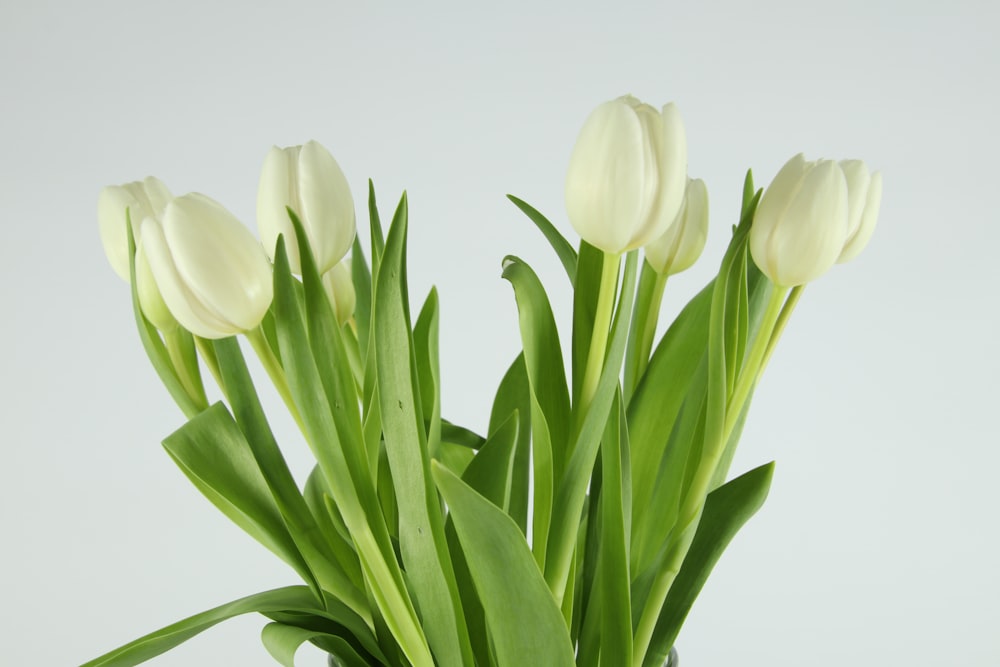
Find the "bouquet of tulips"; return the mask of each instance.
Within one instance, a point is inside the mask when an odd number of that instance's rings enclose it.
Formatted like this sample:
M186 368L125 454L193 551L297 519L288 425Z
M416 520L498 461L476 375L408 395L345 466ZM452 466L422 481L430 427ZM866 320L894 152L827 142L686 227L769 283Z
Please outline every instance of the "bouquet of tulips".
M571 340L561 340L547 292L531 267L513 255L502 259L502 275L514 289L522 347L499 382L488 425L469 428L447 420L441 411L437 293L432 289L413 319L407 282L408 201L403 195L386 230L369 184L367 257L356 235L354 202L339 164L318 143L270 151L264 162L257 201L259 240L221 205L200 193L174 197L156 178L104 189L99 200L100 229L107 254L117 272L130 283L137 329L151 363L188 421L162 442L168 454L210 502L297 572L303 584L251 595L180 621L87 663L94 666L136 665L235 615L256 612L268 617L262 643L278 662L291 667L298 647L311 641L341 666L655 667L667 661L682 623L723 549L767 498L772 463L728 480L728 470L754 390L805 284L861 251L874 230L882 179L857 161L790 159L764 192L747 175L731 238L714 279L692 298L657 341L657 322L667 278L693 265L705 246L709 206L705 183L688 178L686 133L675 105L656 109L628 96L602 104L586 120L570 160L565 193L569 221L583 239L574 246L541 212L510 196L549 241L573 289ZM238 336L245 337L317 460L303 484L290 473L257 392ZM223 399L210 404L203 379L207 369Z

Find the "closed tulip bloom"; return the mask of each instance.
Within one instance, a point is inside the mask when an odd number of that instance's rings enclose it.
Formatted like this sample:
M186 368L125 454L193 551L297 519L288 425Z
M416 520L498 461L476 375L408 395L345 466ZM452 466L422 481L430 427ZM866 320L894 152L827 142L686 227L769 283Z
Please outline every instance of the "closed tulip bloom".
M322 281L338 321L342 325L353 317L356 304L356 295L351 270L351 259L344 259L322 276Z
M788 161L777 174L759 202L750 232L749 244L752 258L764 274L780 287L792 287L810 282L829 270L841 254L848 231L848 195L846 179L839 165L831 160L807 161L801 153Z
M301 220L321 274L329 270L346 255L354 240L356 225L354 203L346 178L331 154L317 142L311 141L303 145L284 148L273 147L265 158L259 185L257 205L257 221L262 244L273 261L278 235L284 235L291 271L301 274L301 264L296 237L286 207L292 208Z
M166 186L155 177L148 177L144 180L133 182L118 186L109 186L102 189L98 198L98 220L100 237L110 264L117 274L126 282L130 281L129 266L129 258L126 223L126 209L130 212L134 236L137 242L139 238L138 228L141 222L148 217L159 219L172 196Z
M585 121L571 156L566 182L565 198L569 219L577 233L590 244L608 253L619 254L645 245L663 235L676 217L682 203L687 177L687 146L683 123L675 104L667 104L660 112L630 95L599 105Z
M689 179L681 209L676 219L662 236L645 247L645 258L659 274L670 276L685 270L694 264L703 250L707 239L709 208L707 188L701 179Z
M879 211L882 192L882 177L880 172L870 173L863 160L845 160L839 163L847 181L849 208L848 233L845 243L837 262L844 263L856 257L866 246L875 228Z
M180 324L196 335L212 339L223 338L257 327L271 304L273 294L271 265L258 241L245 226L220 204L201 194L192 193L172 200L167 206L161 222L148 217L142 224L142 242L152 275L167 307Z
M137 248L135 257L136 275L136 288L141 309L146 318L159 330L165 333L169 333L177 329L178 323L167 306L157 285L141 242Z

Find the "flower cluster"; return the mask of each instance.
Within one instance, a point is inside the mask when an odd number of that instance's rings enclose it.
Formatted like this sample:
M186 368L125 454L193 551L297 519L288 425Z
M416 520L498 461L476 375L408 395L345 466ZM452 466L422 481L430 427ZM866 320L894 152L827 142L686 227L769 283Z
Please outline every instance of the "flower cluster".
M217 339L252 330L259 325L273 299L271 266L278 237L283 235L293 273L301 273L300 258L288 211L296 213L303 225L338 318L343 324L353 315L355 299L347 255L356 234L354 203L346 178L332 155L314 140L304 145L285 148L272 147L264 160L258 192L257 222L262 244L228 209L200 192L174 197L161 181L151 176L142 181L103 188L98 199L98 218L102 241L111 265L124 280L130 280L127 219L136 245L135 263L136 287L144 316L162 332L169 333L179 325L201 338Z

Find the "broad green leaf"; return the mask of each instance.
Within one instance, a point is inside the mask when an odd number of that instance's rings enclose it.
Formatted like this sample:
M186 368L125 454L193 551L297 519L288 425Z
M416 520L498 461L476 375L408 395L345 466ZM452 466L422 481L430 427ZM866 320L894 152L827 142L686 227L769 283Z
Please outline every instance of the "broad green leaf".
M364 452L341 441L330 404L313 354L289 265L283 237L279 237L275 253L274 278L274 302L276 331L290 390L303 418L307 439L333 495L333 500L343 517L357 548L363 573L386 624L412 663L429 667L433 662L404 582L382 517ZM309 257L307 239L299 239L300 255Z
M441 437L443 441L470 449L475 450L479 450L485 443L486 439L469 429L452 423L442 418L441 423Z
M602 520L598 578L601 588L600 596L602 620L600 662L601 667L616 667L632 665L632 633L629 566L630 514L626 499L631 495L628 451L629 447L627 426L621 394L618 393L612 406L601 448L602 480L600 499Z
M552 529L549 536L548 556L545 566L545 577L557 601L561 602L566 586L588 485L612 403L619 384L618 379L624 355L630 318L633 306L637 268L637 252L628 253L617 307L611 328L609 345L595 394L578 435L563 480L556 493L553 512Z
M508 513L516 451L518 444L519 419L516 411L496 430L465 471L463 481L485 498L504 511ZM449 519L446 523L446 535L459 589L473 653L477 664L486 666L492 664L492 651L482 603L478 597L469 567L459 543L453 520Z
M548 219L530 205L515 196L507 194L508 199L518 207L538 228L549 242L563 266L572 285L575 279L577 264L577 254L573 247Z
M351 608L366 615L367 602L360 586L361 572L355 560L339 561L343 570L331 569L329 564L335 548L344 545L336 536L322 533L300 492L266 419L237 340L232 337L214 341L214 349L235 419L246 440L278 509L288 527L290 535L322 587L347 601Z
M351 629L359 635L368 633L366 626L346 608L328 602L329 610L323 609L306 586L293 586L260 593L239 599L185 619L135 640L83 665L82 667L132 667L168 651L215 625L230 618L249 613L289 612L294 611L325 617Z
M362 599L365 599L363 577L354 544L339 512L330 512L325 498L331 495L319 467L315 465L306 482L303 495L308 508L319 529L329 544L333 558L360 592ZM367 610L370 617L371 610Z
M351 253L351 266L352 282L355 292L355 308L354 319L356 323L359 347L363 355L367 352L371 326L372 296L372 277L358 236L355 236Z
M289 564L307 581L315 582L312 572L303 558L287 528L258 465L245 438L223 404L217 402L164 440L163 444L168 453L185 474L212 503L245 531Z
M722 553L739 530L757 511L766 499L773 474L773 462L743 474L708 494L703 514L691 546L658 618L652 641L643 663L644 667L658 667L663 664L692 605Z
M510 415L517 413L519 420L518 438L511 483L511 496L509 513L521 530L527 536L527 524L531 458L530 440L531 436L531 404L529 383L522 353L514 360L502 379L495 396L490 416L489 435L493 435L505 422Z
M427 451L431 457L436 457L441 440L440 370L439 353L439 305L437 289L432 287L418 316L417 321L413 328L413 347L418 390L423 413L422 418L427 434Z
M336 659L345 667L370 667L369 663L357 653L351 645L341 637L320 631L303 628L272 621L262 629L262 642L272 657L284 667L295 667L295 655L302 644L311 641L315 642L320 640L335 650Z
M553 599L526 543L516 524L500 509L442 466L434 463L432 467L434 478L451 511L451 516L487 619L499 667L523 667L527 665L544 665L548 667L574 667L573 647L559 608Z
M399 538L401 555L408 582L420 611L422 624L435 657L443 664L470 664L472 656L453 569L447 548L441 505L430 474L430 459L427 444L408 305L406 270L407 207L405 193L389 231L377 279L374 312L374 336L383 432L399 514ZM436 317L432 311L430 321Z
M433 458L440 462L457 475L461 476L469 464L476 456L476 450L471 448L445 441L441 441Z
M558 331L548 298L542 285L534 271L524 261L512 256L504 258L502 277L510 282L513 287L518 308L524 360L532 394L543 414L548 427L551 443L555 477L554 481L557 485L564 467L571 427L570 400Z
M657 347L628 407L628 418L631 452L633 495L632 506L639 512L646 512L652 508L651 499L670 436L681 408L690 392L689 388L704 354L706 343L712 288L711 283L687 304L671 325ZM633 533L633 545L644 538L644 532L638 528ZM643 550L633 548L633 558Z

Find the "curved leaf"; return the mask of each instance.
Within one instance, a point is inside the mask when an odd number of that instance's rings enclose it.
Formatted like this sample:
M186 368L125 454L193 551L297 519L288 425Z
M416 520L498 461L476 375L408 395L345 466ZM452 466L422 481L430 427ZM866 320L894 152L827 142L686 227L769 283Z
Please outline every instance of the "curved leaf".
M563 266L572 285L575 280L577 265L577 254L572 246L546 217L530 205L515 196L508 194L508 199L518 207L538 228L549 242Z

